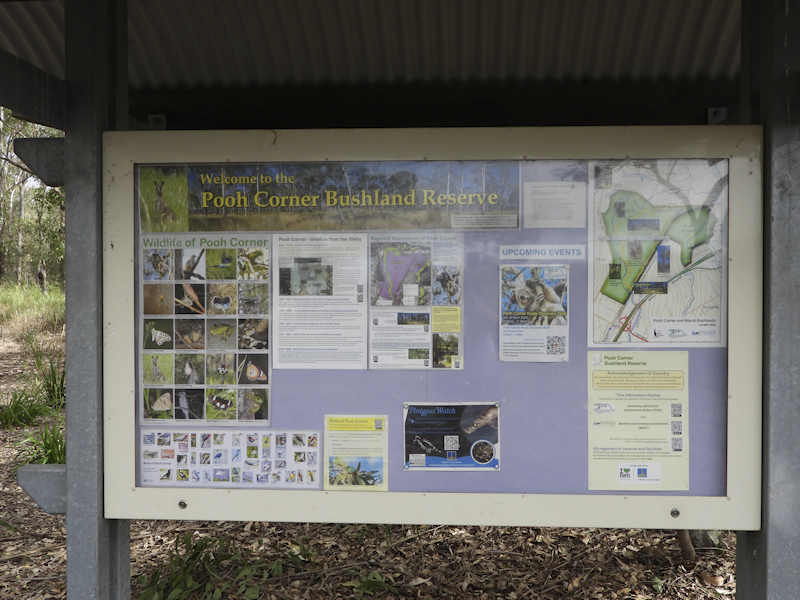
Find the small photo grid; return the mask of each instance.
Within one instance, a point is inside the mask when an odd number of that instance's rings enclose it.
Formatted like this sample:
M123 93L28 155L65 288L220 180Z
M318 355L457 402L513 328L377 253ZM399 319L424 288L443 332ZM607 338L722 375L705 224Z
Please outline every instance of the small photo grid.
M141 485L148 486L257 487L304 489L318 489L320 485L320 433L316 431L279 431L263 429L242 431L238 430L210 429L183 431L162 431L157 428L143 427L141 431Z
M216 237L204 234L202 241L207 248L199 248L197 236L171 236L171 245L181 248L142 248L140 293L139 416L142 423L178 423L194 421L198 425L232 425L251 422L269 426L271 375L270 339L270 241L268 236L239 237L243 247L225 248L229 235Z

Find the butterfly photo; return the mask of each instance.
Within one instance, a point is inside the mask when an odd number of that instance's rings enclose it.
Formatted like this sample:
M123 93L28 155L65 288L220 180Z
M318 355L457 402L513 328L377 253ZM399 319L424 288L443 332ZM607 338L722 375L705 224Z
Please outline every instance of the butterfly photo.
M237 416L236 398L236 394L233 389L211 388L206 389L206 419L211 420L235 420Z
M235 382L235 355L232 353L211 353L206 355L206 377L209 385L233 385Z
M144 388L143 411L143 417L146 419L173 419L173 407L172 390L160 388Z
M145 319L143 325L143 345L145 349L154 349L165 350L173 348L173 338L174 332L172 319Z
M269 381L268 375L269 367L269 355L265 354L238 354L238 366L237 370L238 376L238 383L242 385L256 385L267 384Z

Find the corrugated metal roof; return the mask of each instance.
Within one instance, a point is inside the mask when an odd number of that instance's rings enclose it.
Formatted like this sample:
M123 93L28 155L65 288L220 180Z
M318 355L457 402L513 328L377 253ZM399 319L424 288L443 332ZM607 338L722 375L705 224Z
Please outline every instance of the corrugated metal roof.
M547 80L572 81L607 79L730 79L739 73L741 0L273 0L188 1L129 0L129 78L132 89L170 89L201 86L243 86L328 83L337 84L433 82L518 82ZM63 0L46 2L0 2L0 48L60 77L64 77Z

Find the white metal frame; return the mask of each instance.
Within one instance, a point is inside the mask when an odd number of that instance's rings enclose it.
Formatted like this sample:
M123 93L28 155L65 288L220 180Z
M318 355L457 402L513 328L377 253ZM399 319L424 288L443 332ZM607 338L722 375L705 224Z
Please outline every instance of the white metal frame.
M485 128L158 132L109 132L104 135L103 176L103 355L105 458L105 514L106 518L293 521L544 526L760 529L762 354L762 133L757 126L681 127ZM729 157L729 203L727 497L607 494L429 493L393 492L382 493L241 489L156 488L135 486L135 435L134 194L133 163L410 160L551 159L662 158Z

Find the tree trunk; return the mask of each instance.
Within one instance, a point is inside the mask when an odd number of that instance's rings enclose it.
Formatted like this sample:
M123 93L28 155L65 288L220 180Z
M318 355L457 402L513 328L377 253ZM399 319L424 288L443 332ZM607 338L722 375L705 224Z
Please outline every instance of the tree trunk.
M24 268L24 249L23 230L22 223L24 215L23 202L23 186L21 183L17 185L17 205L15 208L16 215L15 220L17 228L17 249L18 253L17 262L17 271L16 276L17 284L21 284Z
M41 291L43 294L47 294L47 280L46 265L44 260L40 260L38 269L37 274L37 281Z
M686 563L696 563L696 553L691 539L689 534L689 530L677 530L678 541L681 551L682 557Z

